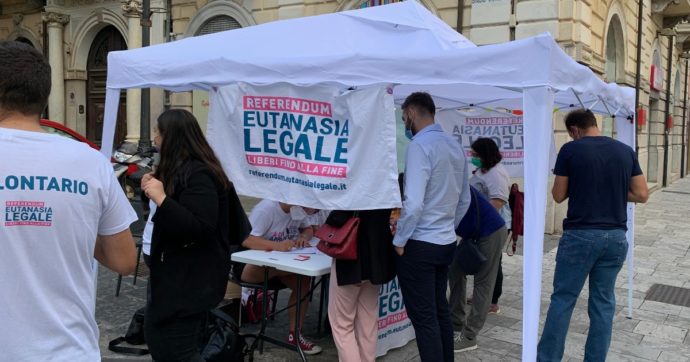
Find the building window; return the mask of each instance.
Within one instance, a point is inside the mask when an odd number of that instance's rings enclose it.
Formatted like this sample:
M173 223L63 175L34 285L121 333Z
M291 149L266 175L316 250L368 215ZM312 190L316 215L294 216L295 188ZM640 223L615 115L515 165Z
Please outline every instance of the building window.
M608 82L622 83L625 82L625 58L624 41L621 23L618 16L614 15L610 21L606 38L606 45L605 54L606 58L605 65L605 77Z
M367 0L369 1L364 1L362 2L357 6L354 8L360 8L360 9L377 6L401 2L403 0Z
M203 24L195 35L203 35L241 28L242 27L238 21L232 17L224 15L219 15L221 16L216 16L208 20Z

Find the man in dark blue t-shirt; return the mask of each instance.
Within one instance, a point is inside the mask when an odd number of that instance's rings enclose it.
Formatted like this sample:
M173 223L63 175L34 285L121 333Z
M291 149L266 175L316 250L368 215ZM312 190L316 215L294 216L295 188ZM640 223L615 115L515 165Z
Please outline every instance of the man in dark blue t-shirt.
M565 119L565 126L574 141L566 143L560 150L554 170L555 178L552 192L555 202L560 203L568 199L568 212L563 224L563 233L558 247L551 300L541 339L538 346L538 361L562 361L567 332L572 312L585 281L589 276L589 291L588 312L590 319L590 326L585 347L584 361L604 361L609 347L615 306L614 290L616 278L626 258L628 244L626 239L627 221L627 202L647 202L648 188L634 151L625 144L601 135L592 111L581 109L570 112Z
M466 296L466 276L458 262L454 260L449 269L450 299L449 300L454 332L454 353L472 350L477 348L476 338L485 323L491 302L502 251L502 247L507 238L507 231L504 220L487 198L474 187L470 186L471 202L467 211L456 230L456 234L462 238L464 243L475 237L478 237L477 245L487 259L474 276L474 283L472 308L468 317L465 312Z

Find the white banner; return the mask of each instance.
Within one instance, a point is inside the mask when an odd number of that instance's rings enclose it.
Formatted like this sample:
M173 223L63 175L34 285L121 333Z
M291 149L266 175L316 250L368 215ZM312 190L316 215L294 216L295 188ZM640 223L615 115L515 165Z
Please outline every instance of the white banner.
M415 333L410 319L408 318L401 291L397 277L390 282L381 286L379 293L378 337L376 354L377 358L384 355L390 350L394 348L402 347L415 338Z
M375 87L341 93L337 88L324 86L301 87L283 83L263 86L256 86L240 83L224 87L211 92L211 96L207 136L229 177L240 194L322 209L374 209L400 207L400 194L397 179L396 140L393 98L391 87Z
M523 117L519 115L512 115L504 113L476 110L472 112L466 112L452 109L438 112L435 119L437 123L441 125L443 129L457 139L463 147L469 160L470 145L478 138L491 138L497 145L503 157L502 163L506 168L512 178L523 178L523 156L524 152L523 133Z

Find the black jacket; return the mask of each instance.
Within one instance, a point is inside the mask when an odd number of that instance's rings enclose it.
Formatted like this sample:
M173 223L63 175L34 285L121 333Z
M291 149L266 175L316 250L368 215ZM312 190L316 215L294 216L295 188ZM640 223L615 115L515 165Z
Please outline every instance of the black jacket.
M153 219L154 225L151 248L150 285L151 291L148 303L147 318L151 322L156 323L205 311L215 307L224 298L230 264L230 254L228 238L229 222L228 192L223 189L209 169L201 162L193 161L182 166L188 176L176 182L173 195L168 195L157 209Z
M388 282L396 276L395 252L392 243L393 237L390 227L390 209L379 209L358 211L360 220L357 240L358 256L357 260L336 260L336 270L337 282L339 286L355 284L368 280L373 284L383 284ZM330 213L325 224L338 227L343 225L355 213L351 211L341 211L337 210Z

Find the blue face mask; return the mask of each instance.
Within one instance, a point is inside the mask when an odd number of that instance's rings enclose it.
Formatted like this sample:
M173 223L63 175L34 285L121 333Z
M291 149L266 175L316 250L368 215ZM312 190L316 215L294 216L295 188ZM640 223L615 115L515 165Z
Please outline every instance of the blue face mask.
M412 139L414 135L411 130L406 128L405 131L405 136L410 140Z

